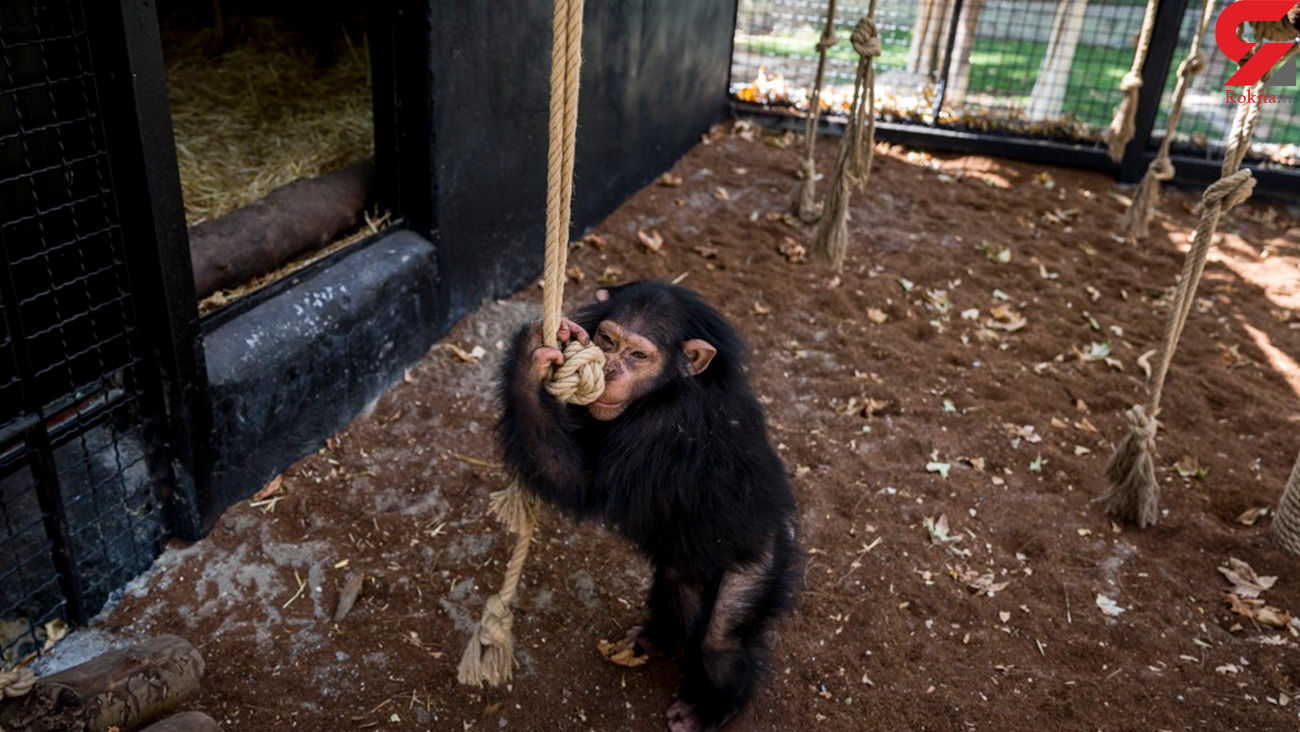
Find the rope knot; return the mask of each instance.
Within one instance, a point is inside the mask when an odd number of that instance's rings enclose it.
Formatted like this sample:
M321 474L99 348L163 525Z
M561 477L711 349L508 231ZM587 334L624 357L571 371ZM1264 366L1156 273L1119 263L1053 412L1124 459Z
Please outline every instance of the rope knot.
M871 18L863 18L858 21L851 35L850 40L856 52L863 57L877 57L882 55L882 49L880 35L876 24Z
M1138 91L1143 86L1143 82L1141 76L1129 70L1123 77L1120 84L1120 90L1125 93L1132 93Z
M1216 204L1220 205L1225 211L1234 207L1248 199L1253 192L1256 182L1250 169L1242 168L1231 174L1216 181L1207 188L1202 199L1202 208L1208 208Z
M1204 70L1206 63L1204 55L1198 50L1194 54L1189 56L1182 61L1179 66L1177 72L1179 76L1185 79L1189 79Z
M14 698L26 695L35 687L36 677L31 668L21 667L8 671L0 671L0 699L7 698Z
M509 648L512 644L512 633L513 613L502 600L499 595L492 595L486 602L484 612L481 618L479 630L479 640L484 646L500 648Z
M1150 449L1154 449L1154 441L1158 426L1157 420L1147 414L1145 407L1141 405L1135 405L1125 412L1125 417L1131 427L1133 434L1140 438Z
M832 29L825 29L816 46L816 51L823 52L838 44L838 37Z
M1175 175L1175 169L1170 159L1164 156L1161 156L1154 159L1149 167L1149 171L1154 178L1161 181L1167 181L1172 179Z
M563 351L565 362L554 368L550 378L545 384L546 390L564 404L587 405L597 400L604 391L604 375L605 353L593 345L582 346L577 340L568 342Z

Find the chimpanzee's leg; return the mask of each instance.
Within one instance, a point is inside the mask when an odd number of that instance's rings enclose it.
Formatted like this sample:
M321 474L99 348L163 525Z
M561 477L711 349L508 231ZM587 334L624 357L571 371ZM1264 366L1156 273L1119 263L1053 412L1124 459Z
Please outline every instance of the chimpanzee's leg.
M697 623L700 612L700 592L698 587L672 568L656 567L648 601L649 616L646 622L629 630L628 637L634 641L644 653L651 655L675 655L683 648L690 628Z
M705 592L705 602L713 601L703 631L693 634L683 667L684 678L679 697L667 711L668 728L673 732L703 732L720 728L741 711L748 702L767 664L772 626L777 617L792 607L799 580L793 537L778 536L759 560L726 573L716 587L716 593Z

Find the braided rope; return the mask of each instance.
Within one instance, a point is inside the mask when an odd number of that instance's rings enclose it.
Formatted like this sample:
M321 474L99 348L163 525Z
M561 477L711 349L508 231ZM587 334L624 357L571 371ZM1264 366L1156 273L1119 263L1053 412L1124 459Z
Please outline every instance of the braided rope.
M1116 108L1113 120L1103 136L1108 142L1109 153L1112 160L1118 162L1122 159L1125 149L1136 133L1135 119L1140 90L1143 85L1141 73L1149 52L1159 0L1148 0L1137 46L1130 69L1121 80L1120 87L1123 96Z
M0 700L7 698L15 698L26 695L34 688L36 681L36 676L30 668L24 667L19 667L14 669L0 672Z
M551 59L545 259L543 281L543 345L558 349L558 330L561 321L571 214L581 60L583 0L555 0ZM516 483L492 495L490 510L518 535L499 592L487 599L482 615L458 666L458 681L480 687L484 681L495 687L510 680L513 672L512 613L509 606L516 594L536 523L536 501ZM604 390L604 353L593 345L583 346L575 340L564 345L564 362L553 368L544 387L561 402L584 405L596 400Z
M1294 555L1300 556L1300 457L1298 457L1278 505L1270 526L1270 532L1275 541L1283 548Z
M836 164L813 245L814 252L828 259L836 271L842 271L848 244L848 208L853 188L864 188L869 178L875 150L875 82L874 59L882 54L879 31L874 20L876 0L871 1L867 17L859 20L850 39L859 59L849 117L837 155Z
M814 156L818 126L821 110L821 94L824 78L828 50L839 42L834 30L834 23L836 0L828 0L825 24L821 36L816 45L819 58L813 86L810 97L810 109L805 125L805 145L800 165L801 179L796 185L793 197L795 211L799 218L808 222L815 220L819 214L815 198L816 166Z
M1177 71L1178 80L1174 91L1165 134L1158 151L1134 193L1133 199L1120 222L1129 237L1133 239L1145 238L1148 234L1150 221L1159 201L1160 183L1174 178L1175 170L1170 157L1170 150L1181 119L1187 92L1195 76L1203 70L1206 63L1201 44L1216 5L1215 0L1206 0L1187 56L1180 64Z
M1199 221L1186 257L1166 325L1156 368L1151 378L1146 402L1127 411L1130 430L1112 455L1105 469L1109 490L1101 499L1106 512L1144 527L1155 523L1158 517L1159 486L1154 471L1155 436L1158 426L1157 421L1165 380L1182 332L1189 316L1213 238L1222 215L1249 198L1256 185L1250 169L1241 168L1261 112L1261 98L1271 75L1271 71L1252 88L1256 101L1239 107L1229 133L1219 180L1209 186L1202 196ZM1294 46L1273 68L1279 68L1298 52Z

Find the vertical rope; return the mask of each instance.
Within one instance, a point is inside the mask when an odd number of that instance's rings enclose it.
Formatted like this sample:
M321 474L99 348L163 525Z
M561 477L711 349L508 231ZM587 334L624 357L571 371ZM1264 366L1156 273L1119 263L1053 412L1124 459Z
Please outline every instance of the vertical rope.
M842 271L848 244L848 208L853 188L866 187L874 157L875 107L874 101L874 59L882 54L879 32L874 20L876 0L871 0L867 17L860 19L851 36L851 41L859 59L849 117L840 145L834 170L813 245L814 252L828 259L836 271Z
M1170 156L1170 149L1179 125L1187 92L1195 76L1205 68L1205 58L1200 46L1215 8L1215 0L1205 0L1200 19L1187 56L1180 64L1177 71L1178 80L1174 91L1165 134L1156 157L1152 161L1134 193L1133 198L1121 221L1121 225L1130 239L1140 239L1148 236L1150 220L1159 202L1160 184L1174 177L1175 171Z
M1120 87L1123 96L1116 108L1113 120L1103 136L1108 141L1109 155L1113 161L1118 162L1123 158L1124 150L1135 134L1135 119L1140 90L1143 85L1141 73L1149 52L1159 0L1148 0L1138 41L1130 69L1121 80Z
M1274 539L1282 548L1295 555L1300 556L1300 456L1298 456L1271 523L1270 532Z
M1154 469L1155 438L1158 426L1157 420L1165 379L1195 298L1195 294L1218 223L1224 213L1249 198L1256 184L1251 171L1241 167L1261 112L1261 100L1271 72L1251 89L1258 101L1238 107L1228 138L1220 178L1208 187L1202 196L1201 215L1185 260L1166 325L1156 369L1151 378L1147 400L1129 409L1125 414L1131 428L1116 449L1105 469L1110 491L1100 499L1108 513L1144 527L1155 523L1158 517L1159 488ZM1297 50L1293 47L1274 68L1284 66Z
M551 59L545 259L543 281L543 345L559 348L557 333L561 319L571 212L581 60L583 0L555 0L553 20L553 43ZM518 537L511 554L500 591L487 599L481 619L470 639L457 669L459 682L480 687L485 681L495 687L510 680L513 672L512 613L509 606L515 597L536 525L536 500L515 483L491 496L491 511ZM585 405L598 398L604 389L604 354L599 348L572 340L564 348L564 363L554 368L544 387L561 402Z
M810 108L805 126L805 140L804 153L801 162L801 179L796 185L793 197L793 204L798 217L807 222L815 221L819 214L815 199L816 166L814 156L819 121L821 110L821 94L824 78L828 50L836 44L838 40L834 31L834 21L836 0L828 0L826 19L822 34L816 46L819 56L816 73L810 99Z

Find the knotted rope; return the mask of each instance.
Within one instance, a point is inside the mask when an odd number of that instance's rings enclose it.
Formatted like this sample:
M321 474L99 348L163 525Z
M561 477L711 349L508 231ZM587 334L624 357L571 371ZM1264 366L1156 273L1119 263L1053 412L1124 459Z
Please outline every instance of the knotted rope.
M821 92L823 84L828 50L838 43L838 39L834 31L834 21L836 0L828 0L826 19L822 34L816 45L819 58L814 83L810 97L810 108L805 127L805 144L803 157L801 161L801 178L796 184L792 198L795 210L800 219L809 222L815 221L820 212L817 207L815 197L816 166L814 156L821 106Z
M1170 157L1170 149L1180 122L1186 94L1195 76L1203 70L1206 63L1201 48L1202 41L1215 8L1215 0L1206 0L1187 56L1180 64L1177 71L1178 80L1174 92L1165 135L1158 151L1134 193L1132 201L1121 221L1121 225L1130 238L1139 239L1147 236L1152 215L1159 202L1160 184L1175 177L1175 170Z
M555 0L553 22L553 43L551 60L545 267L543 285L543 345L559 348L557 333L561 321L571 209L581 57L583 0ZM536 499L514 482L507 489L492 494L490 510L517 536L500 591L487 599L484 611L458 666L459 682L480 687L484 681L495 687L510 680L513 672L512 613L509 606L515 596L536 524ZM553 369L544 387L561 402L584 405L596 400L604 390L604 353L593 345L583 346L574 339L564 346L564 362Z
M876 0L871 0L867 16L858 22L851 36L852 45L859 59L849 117L840 145L834 170L813 245L814 252L829 259L836 271L842 271L848 245L848 208L852 189L865 187L869 178L875 150L874 139L875 128L874 59L882 54L880 35L874 20Z
M15 698L26 695L34 688L36 681L36 676L30 668L24 667L19 667L14 669L0 672L0 700L7 698Z
M1130 69L1121 80L1120 89L1123 95L1115 110L1114 118L1103 136L1108 143L1109 155L1113 161L1118 162L1123 158L1124 151L1136 132L1135 119L1140 90L1143 85L1141 73L1149 52L1159 0L1148 0L1137 46Z
M1256 184L1251 171L1241 166L1247 153L1261 110L1261 103L1257 101L1239 106L1229 133L1220 179L1209 186L1203 194L1198 225L1193 235L1166 324L1157 366L1151 378L1146 403L1131 408L1126 414L1131 427L1106 466L1105 473L1110 491L1100 499L1108 513L1144 528L1158 519L1159 488L1154 469L1155 436L1162 392L1171 361L1193 304L1198 283L1203 273L1207 255L1219 222L1224 213L1249 198ZM1253 93L1260 98L1268 82L1269 74L1254 86ZM1281 68L1297 51L1293 47L1274 68Z
M1270 532L1276 542L1288 552L1300 556L1300 457L1298 457L1275 513L1270 528Z

